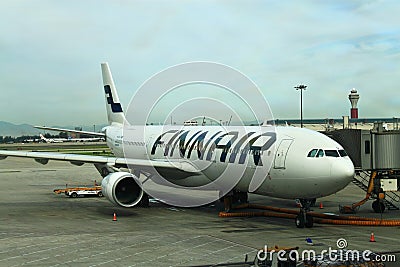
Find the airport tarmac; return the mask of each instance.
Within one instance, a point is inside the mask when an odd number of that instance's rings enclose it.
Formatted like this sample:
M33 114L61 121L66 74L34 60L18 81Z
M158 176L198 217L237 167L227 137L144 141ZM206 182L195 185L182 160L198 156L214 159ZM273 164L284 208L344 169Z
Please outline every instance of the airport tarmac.
M300 250L311 249L318 251L329 248L336 249L336 241L340 238L345 238L348 244L348 249L369 250L394 254L400 262L399 227L338 226L334 225L315 224L313 228L296 229L294 220L262 217L244 218L219 218L214 207L188 208L175 208L159 203L151 203L149 208L124 209L116 207L104 198L80 198L74 199L52 193L54 188L62 188L66 185L89 185L101 179L94 166L86 164L78 167L66 162L51 161L46 165L37 164L33 159L8 158L0 162L0 266L188 266L209 265L244 261L245 255L251 260L255 257L257 251L265 246L298 246ZM324 210L314 207L314 211L338 213L338 204L350 204L363 198L365 193L352 184L341 192L318 200L323 202ZM294 201L276 199L250 195L250 202L288 208L295 208ZM359 209L358 216L380 217L372 212L371 201ZM400 219L400 211L388 211L383 214L383 218ZM304 240L308 237L312 238L314 246L308 246ZM376 243L369 242L372 231L375 235ZM117 215L117 221L112 221L114 211ZM385 266L400 266L395 262Z

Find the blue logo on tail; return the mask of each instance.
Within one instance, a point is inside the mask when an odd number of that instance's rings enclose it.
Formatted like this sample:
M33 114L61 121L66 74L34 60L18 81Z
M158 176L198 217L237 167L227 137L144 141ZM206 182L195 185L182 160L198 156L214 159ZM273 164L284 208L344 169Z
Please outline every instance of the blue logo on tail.
M104 87L105 93L107 97L107 103L111 105L112 112L116 113L118 112L122 112L122 108L120 103L114 103L114 102L110 86L109 85L105 85Z

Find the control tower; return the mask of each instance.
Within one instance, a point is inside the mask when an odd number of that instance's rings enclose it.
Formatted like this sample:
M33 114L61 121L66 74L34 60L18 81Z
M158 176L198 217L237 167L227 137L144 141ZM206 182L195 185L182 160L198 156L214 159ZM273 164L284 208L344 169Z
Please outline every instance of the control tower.
M354 87L349 94L349 99L351 103L351 118L353 119L357 119L358 117L358 111L357 104L360 97L356 89Z

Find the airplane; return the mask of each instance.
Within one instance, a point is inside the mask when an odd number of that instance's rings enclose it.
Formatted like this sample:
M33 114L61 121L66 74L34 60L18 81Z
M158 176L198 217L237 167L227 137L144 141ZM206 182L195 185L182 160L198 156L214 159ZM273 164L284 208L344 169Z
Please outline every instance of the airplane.
M23 143L36 143L40 141L40 139L25 139L24 138Z
M45 137L41 134L39 135L41 140L47 143L60 143L69 141L68 139L64 138L50 138L50 139Z
M103 138L105 137L77 138L49 138L51 139L44 137L41 133L40 135L40 139L47 143L53 143L72 142L97 142L106 140ZM55 128L51 127L39 126L34 126L35 128L47 130L58 131L63 131L66 129Z
M205 188L221 191L220 197L225 200L227 210L231 208L232 199L246 202L248 193L287 199L299 199L301 204L299 215L295 218L295 223L298 228L313 227L313 218L308 213L313 199L333 194L347 186L353 179L355 170L352 162L341 145L325 135L318 132L298 127L266 125L256 126L230 126L214 125L210 126L160 125L130 125L127 121L121 105L108 63L101 64L108 122L109 126L104 127L101 133L89 132L92 136L105 138L108 146L116 157L110 157L54 153L18 151L0 151L0 160L9 157L20 157L31 158L42 164L47 164L49 160L67 161L78 166L86 163L94 164L103 178L101 185L103 194L108 200L117 205L128 208L146 204L154 191L146 191L145 184L149 178L163 185L175 185L177 189L168 191L166 195L179 193L179 188ZM66 132L81 133L75 130L59 129Z

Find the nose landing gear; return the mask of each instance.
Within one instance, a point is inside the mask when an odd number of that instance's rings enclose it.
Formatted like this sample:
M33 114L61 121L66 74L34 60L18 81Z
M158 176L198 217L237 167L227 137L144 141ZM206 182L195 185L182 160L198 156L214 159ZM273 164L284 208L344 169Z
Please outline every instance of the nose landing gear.
M312 216L307 214L308 210L309 212L310 210L311 205L312 207L313 201L312 199L300 199L300 211L299 213L295 219L295 223L297 227L298 228L302 228L306 227L309 228L313 227L313 218Z

